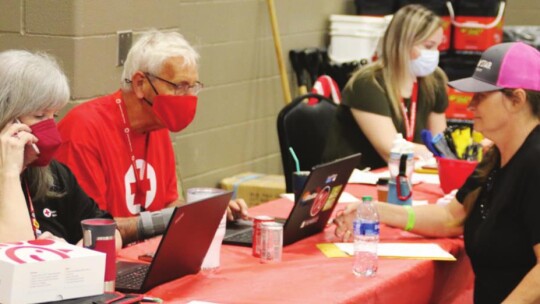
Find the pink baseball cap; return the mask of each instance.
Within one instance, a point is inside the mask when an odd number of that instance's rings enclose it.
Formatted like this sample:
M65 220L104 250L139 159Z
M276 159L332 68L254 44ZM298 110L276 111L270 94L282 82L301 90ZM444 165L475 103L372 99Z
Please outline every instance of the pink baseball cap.
M493 46L484 51L476 67L474 74L470 77L449 82L449 85L460 91L476 93L481 92L493 91L507 88L514 89L518 88L535 91L540 91L540 52L533 47L521 42L513 42L511 43L502 43Z

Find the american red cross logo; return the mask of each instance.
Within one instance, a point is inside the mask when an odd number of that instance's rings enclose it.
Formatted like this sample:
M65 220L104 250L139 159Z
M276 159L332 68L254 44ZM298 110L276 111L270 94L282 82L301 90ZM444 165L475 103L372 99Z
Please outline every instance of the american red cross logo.
M129 166L124 177L124 181L126 205L130 213L135 215L146 209L148 209L156 197L157 182L156 177L156 173L152 165L141 159L137 159L135 162L136 168L134 171L134 166ZM142 178L142 180L138 179Z
M144 207L145 201L146 203L146 195L147 191L151 189L150 182L151 181L147 178L146 178L142 180L138 180L135 182L130 184L131 192L135 197L134 200L134 204L136 205L140 205Z

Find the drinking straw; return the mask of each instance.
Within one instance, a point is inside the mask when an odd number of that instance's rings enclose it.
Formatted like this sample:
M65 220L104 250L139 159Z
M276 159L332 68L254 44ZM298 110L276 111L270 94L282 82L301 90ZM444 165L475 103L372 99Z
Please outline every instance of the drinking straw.
M296 169L297 172L301 171L300 170L299 160L298 160L297 156L294 151L292 147L289 147L289 150L295 163Z

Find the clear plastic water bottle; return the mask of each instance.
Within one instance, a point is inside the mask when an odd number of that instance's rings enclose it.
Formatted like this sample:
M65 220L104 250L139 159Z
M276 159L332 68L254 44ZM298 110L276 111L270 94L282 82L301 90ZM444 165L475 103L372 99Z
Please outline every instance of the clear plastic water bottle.
M361 203L357 210L357 217L353 223L354 235L354 262L352 271L357 276L371 277L376 274L378 267L378 263L377 248L379 240L379 218L378 213L371 196L363 196Z
M391 180L396 178L399 173L400 162L402 154L407 154L407 161L406 174L410 182L412 182L412 176L414 168L414 148L413 144L409 142L404 139L401 133L397 133L395 139L394 139L390 153L388 164L390 175Z

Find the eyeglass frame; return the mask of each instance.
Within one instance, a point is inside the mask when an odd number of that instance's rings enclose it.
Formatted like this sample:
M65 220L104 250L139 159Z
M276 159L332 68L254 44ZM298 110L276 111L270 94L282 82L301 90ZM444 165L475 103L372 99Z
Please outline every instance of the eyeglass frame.
M144 72L145 77L149 80L149 82L156 94L158 94L157 90L153 84L149 77L152 77L166 83L170 85L174 88L174 95L180 96L187 95L198 95L204 87L203 83L199 81L195 81L195 83L191 85L188 81L183 81L177 84L152 74L148 72ZM178 94L178 90L182 90L182 94Z

